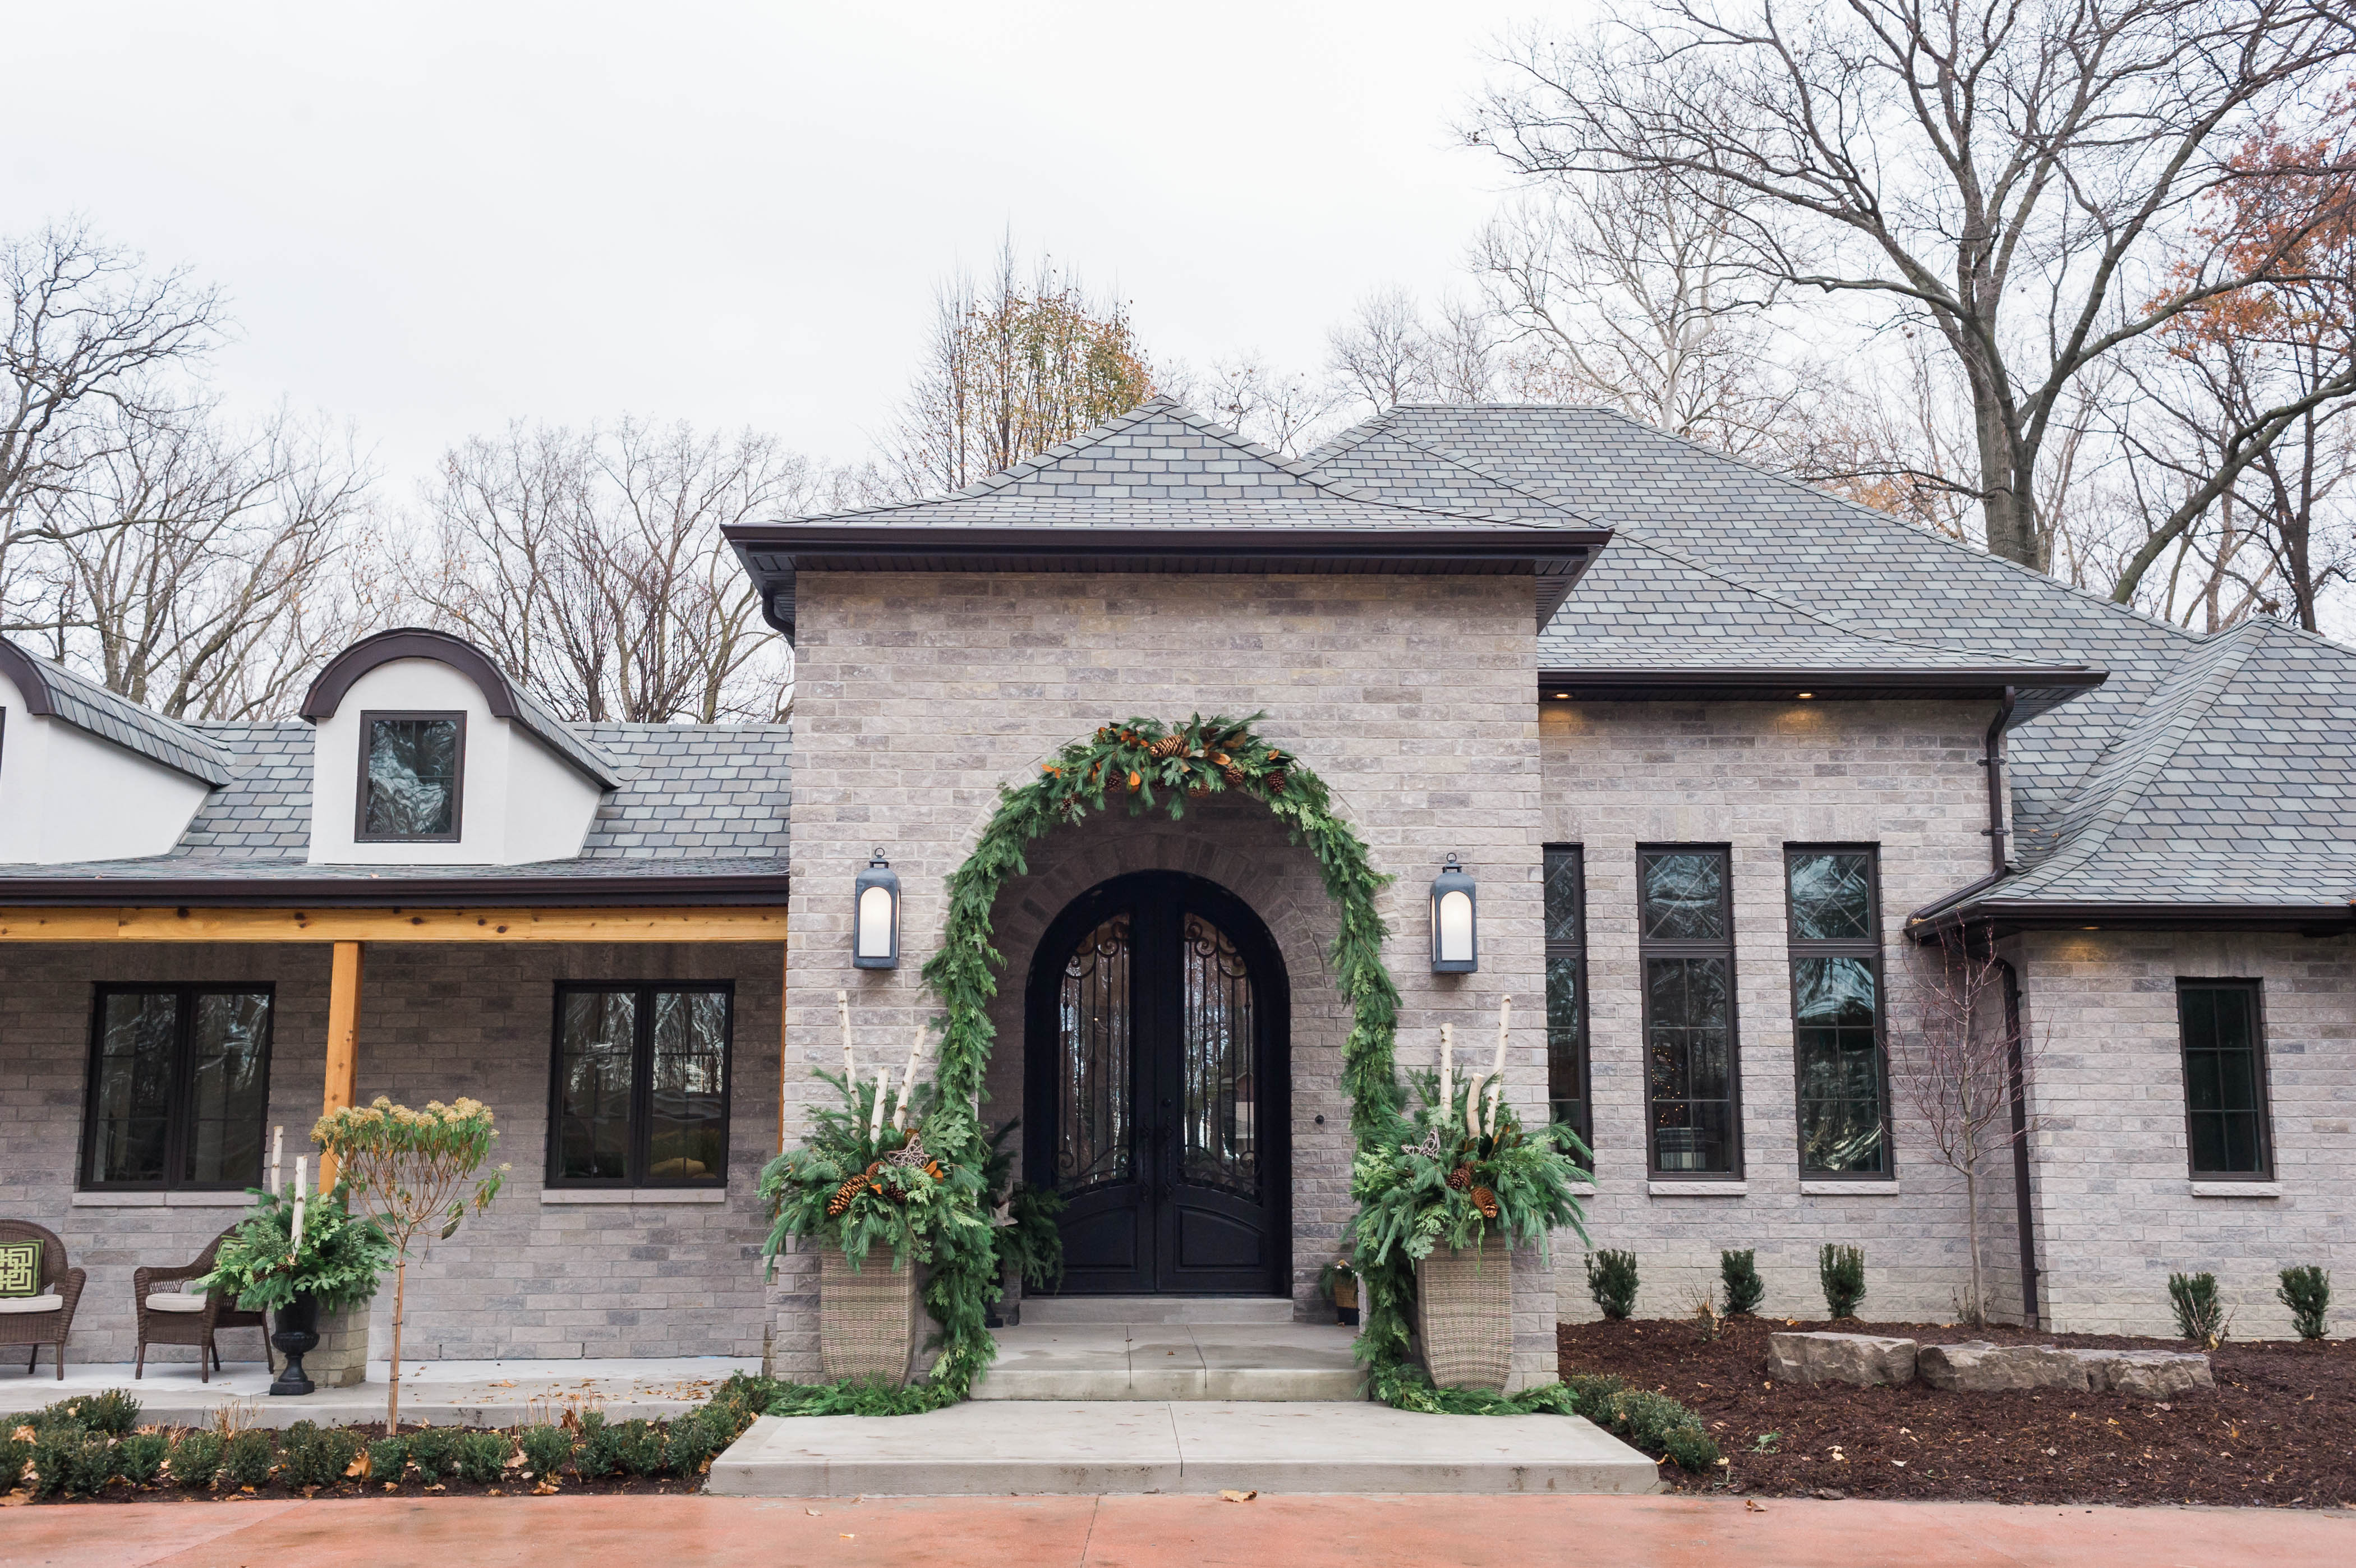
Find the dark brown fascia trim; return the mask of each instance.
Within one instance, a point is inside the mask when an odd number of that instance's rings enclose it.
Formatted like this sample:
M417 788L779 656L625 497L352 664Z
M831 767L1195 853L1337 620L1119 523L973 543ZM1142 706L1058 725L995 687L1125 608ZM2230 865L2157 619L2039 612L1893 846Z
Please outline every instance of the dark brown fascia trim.
M1378 529L1267 528L1141 528L1091 524L1041 527L786 527L755 524L726 527L722 532L739 553L773 552L800 569L828 569L814 563L836 558L1098 557L1258 557L1448 563L1451 560L1530 560L1588 556L1610 542L1610 529L1446 527Z
M1545 698L1568 691L1575 701L1652 701L1673 697L1782 701L1805 690L1816 700L1874 700L1893 698L1946 697L1972 700L2001 698L2006 689L2090 691L2106 682L2108 671L2083 669L1966 668L1942 671L1846 669L1834 670L1775 669L1688 671L1541 671L1537 682Z
M444 908L455 907L635 908L644 906L742 906L782 904L788 896L789 877L782 874L735 874L705 876L621 875L588 877L293 879L0 878L0 907L244 908Z
M425 628L403 628L376 633L349 646L323 667L307 690L299 711L300 717L316 722L333 717L350 687L366 674L383 664L404 659L426 659L445 664L469 678L481 692L492 714L505 719L522 720L524 715L505 673L474 645L450 634Z
M1931 941L1939 931L1959 926L1993 926L2000 931L2083 929L2158 930L2265 930L2323 936L2356 933L2356 902L2340 905L2218 905L2173 902L2126 904L2043 902L2029 900L1983 900L1944 911L1926 919L1919 912L1908 919L1904 933L1917 943Z
M46 675L33 659L5 638L0 638L0 676L5 676L19 693L25 712L30 715L49 717L56 716Z

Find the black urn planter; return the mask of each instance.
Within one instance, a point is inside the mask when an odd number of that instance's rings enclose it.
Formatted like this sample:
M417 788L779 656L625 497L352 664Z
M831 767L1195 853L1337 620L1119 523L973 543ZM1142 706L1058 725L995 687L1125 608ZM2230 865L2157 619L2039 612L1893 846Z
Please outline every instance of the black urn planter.
M271 1395L308 1395L316 1390L303 1365L303 1357L318 1346L320 1337L316 1331L318 1308L316 1298L306 1294L296 1295L274 1312L275 1328L270 1342L285 1357L285 1365L268 1391Z

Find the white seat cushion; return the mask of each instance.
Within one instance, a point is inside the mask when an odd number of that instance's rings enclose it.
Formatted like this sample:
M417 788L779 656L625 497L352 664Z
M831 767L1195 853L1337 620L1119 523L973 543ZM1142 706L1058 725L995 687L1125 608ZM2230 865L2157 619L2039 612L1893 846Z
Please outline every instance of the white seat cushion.
M173 1313L194 1314L201 1313L207 1305L208 1298L206 1294L177 1292L153 1292L145 1299L145 1305L152 1310Z
M39 1295L0 1297L0 1314L37 1314L61 1310L64 1305L63 1298L55 1292Z

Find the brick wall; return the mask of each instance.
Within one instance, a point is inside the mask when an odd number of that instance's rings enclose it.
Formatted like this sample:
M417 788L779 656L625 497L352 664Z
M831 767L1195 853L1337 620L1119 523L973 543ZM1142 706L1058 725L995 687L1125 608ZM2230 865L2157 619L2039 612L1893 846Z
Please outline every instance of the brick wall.
M2011 945L2025 987L2040 1260L2052 1326L2065 1331L2172 1334L2166 1283L2169 1272L2215 1273L2241 1337L2287 1337L2290 1316L2273 1297L2280 1267L2312 1263L2334 1270L2342 1283L2356 1277L2356 1246L2347 1225L2356 1166L2356 938L2075 931L2026 934ZM2180 978L2261 980L2276 1181L2254 1187L2214 1186L2253 1196L2196 1196L2189 1167L2176 983Z
M1824 1242L1860 1244L1868 1253L1868 1316L1947 1319L1968 1278L1959 1181L1927 1161L1922 1127L1900 1105L1893 1132L1896 1181L1804 1192L1798 1167L1795 1079L1783 861L1787 843L1861 843L1879 845L1886 1015L1901 1051L1912 1012L1907 969L1920 958L1900 933L1906 912L1986 873L1988 859L1982 743L1990 706L1965 703L1579 703L1545 702L1541 716L1547 839L1585 848L1592 1088L1599 1189L1589 1206L1593 1243L1639 1254L1639 1316L1679 1316L1689 1309L1688 1293L1717 1278L1720 1249L1755 1249L1771 1313L1822 1316L1816 1251ZM1647 1179L1646 1089L1637 933L1637 844L1676 843L1730 845L1744 1188L1740 1195L1697 1197ZM2009 1165L1997 1175L1984 1205L1984 1262L1993 1305L2019 1302L2017 1236ZM1558 1241L1558 1298L1568 1319L1594 1317L1575 1236Z
M777 945L419 945L370 947L364 970L359 1093L415 1103L471 1094L494 1109L501 1130L497 1156L512 1166L496 1204L411 1265L403 1354L417 1358L758 1356L766 1311L758 1249L767 1227L754 1189L758 1168L775 1149L780 950ZM0 1208L56 1229L89 1277L69 1353L77 1361L129 1360L134 1340L130 1270L142 1263L183 1263L235 1218L235 1209L75 1207L71 1204L94 981L273 981L277 986L269 1120L285 1127L290 1162L318 1113L324 1069L328 956L324 946L11 946L0 950ZM553 986L558 979L733 980L735 983L728 1201L718 1205L543 1205ZM390 1281L374 1305L375 1353L390 1352ZM224 1357L262 1358L258 1330L225 1336ZM150 1359L187 1359L166 1347Z
M1537 1027L1539 782L1527 583L1518 579L805 574L796 587L798 665L788 1085L800 1105L819 1087L802 1069L841 1060L834 992L850 988L862 1063L902 1059L919 998L917 971L938 940L944 886L987 823L1000 785L1023 782L1058 745L1124 716L1266 713L1261 733L1294 750L1330 784L1382 870L1398 876L1383 907L1396 932L1387 957L1404 993L1402 1056L1430 1055L1442 1017L1476 1031L1505 992L1527 1004L1512 1065L1515 1101L1526 1115L1543 1113L1543 1045ZM1296 1279L1321 1261L1340 1206L1333 1085L1338 1028L1319 955L1333 935L1332 915L1305 895L1305 867L1244 818L1205 812L1180 832L1118 826L1081 846L1042 845L1030 886L1009 889L1008 930L1026 940L1097 873L1196 854L1243 882L1282 941L1295 994ZM1430 974L1425 891L1442 854L1460 853L1482 882L1483 971L1469 977ZM903 966L895 972L854 972L848 949L851 879L873 845L884 845L905 887ZM1529 1257L1516 1262L1516 1376L1551 1376L1552 1281ZM781 1367L814 1370L814 1272L800 1259L779 1318ZM1013 1114L1020 1036L1002 994L991 1115ZM1011 949L1001 990L1019 990L1029 953Z

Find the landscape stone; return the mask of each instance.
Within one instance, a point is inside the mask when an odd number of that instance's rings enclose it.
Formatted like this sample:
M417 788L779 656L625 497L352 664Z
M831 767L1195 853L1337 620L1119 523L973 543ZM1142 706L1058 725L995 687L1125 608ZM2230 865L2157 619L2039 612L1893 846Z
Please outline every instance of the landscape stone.
M1918 1373L1924 1382L1936 1389L1967 1391L2085 1391L2090 1387L2089 1369L2073 1353L2049 1346L1993 1344L1975 1341L1922 1347L1916 1360Z
M2168 1400L2195 1389L2215 1386L2208 1357L2197 1352L2100 1349L2080 1349L2068 1352L2084 1366L2089 1387L2147 1400Z
M1773 1379L1813 1384L1835 1382L1861 1386L1906 1384L1916 1376L1917 1343L1911 1339L1870 1335L1817 1332L1772 1333L1769 1337L1768 1373Z

